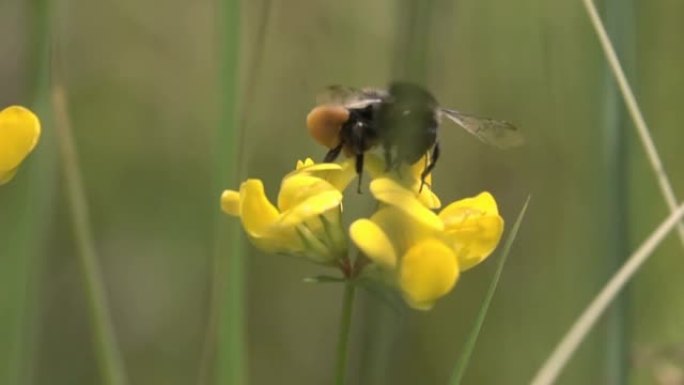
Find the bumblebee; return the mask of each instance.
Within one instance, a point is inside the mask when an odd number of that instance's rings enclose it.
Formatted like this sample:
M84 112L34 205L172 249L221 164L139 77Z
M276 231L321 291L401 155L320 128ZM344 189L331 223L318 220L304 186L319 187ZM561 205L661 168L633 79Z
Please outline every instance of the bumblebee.
M324 158L324 162L331 162L337 159L342 151L347 156L355 156L355 170L359 177L358 187L359 193L361 182L365 153L378 146L382 147L387 169L398 169L401 164L414 164L424 157L428 160L421 174L422 185L435 166L440 156L440 147L437 134L441 121L445 117L486 143L501 148L513 147L522 144L524 140L515 126L507 122L473 116L452 109L442 108L432 94L420 86L410 83L396 82L391 84L387 90L369 89L356 89L339 86L331 86L318 99L319 105L312 109L307 117L307 127L311 136L319 143L329 149Z

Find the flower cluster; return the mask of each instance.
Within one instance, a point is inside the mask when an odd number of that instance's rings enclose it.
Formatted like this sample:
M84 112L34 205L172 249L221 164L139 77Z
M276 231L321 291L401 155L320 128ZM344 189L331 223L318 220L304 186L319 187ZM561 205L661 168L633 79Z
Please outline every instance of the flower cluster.
M31 111L23 107L17 106L12 106L0 111L0 185L7 183L12 179L18 170L20 164L36 146L41 132L39 120Z
M222 193L221 204L224 213L240 217L244 229L252 243L263 251L304 257L316 262L340 267L346 278L355 279L361 276L379 280L399 290L408 304L415 309L426 310L453 288L462 272L478 264L490 255L497 245L503 232L503 219L499 216L496 202L490 193L484 192L476 196L453 202L437 212L441 205L439 198L431 191L429 176L426 185L419 179L423 162L392 172L385 172L385 165L380 159L369 154L365 167L371 176L370 191L378 203L378 209L368 218L355 219L347 231L341 223L343 192L355 175L353 161L349 159L341 162L316 164L310 159L298 162L296 170L283 177L276 205L268 201L261 180L249 179L241 184L239 191L227 190ZM349 257L349 238L360 253L353 264Z
M314 164L310 158L303 162L299 160L296 170L283 177L276 207L265 195L263 183L257 179L249 179L241 184L239 191L227 190L223 192L221 199L221 208L228 214L240 217L244 229L252 243L262 251L306 257L313 261L325 264L335 264L347 256L347 242L341 223L343 191L355 174L351 163L339 164L330 163Z

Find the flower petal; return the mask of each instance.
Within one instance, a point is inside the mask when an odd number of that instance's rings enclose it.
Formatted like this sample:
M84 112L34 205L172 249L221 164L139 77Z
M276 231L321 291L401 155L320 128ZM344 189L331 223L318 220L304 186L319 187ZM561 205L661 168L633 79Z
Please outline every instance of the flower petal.
M299 174L305 174L323 179L342 192L356 175L353 159L349 158L339 163L317 163L319 164L308 163L289 174L286 178Z
M296 206L301 202L312 196L329 191L337 191L332 185L323 179L303 173L301 173L283 179L278 197L278 208L282 211L290 210Z
M480 263L490 255L498 244L502 236L504 224L503 220L498 214L498 209L494 198L486 191L473 198L468 198L452 203L439 213L439 217L444 221L446 237L458 255L462 271L466 270Z
M221 196L221 206L222 210L227 214L234 216L240 216L240 193L236 191L232 190L224 190Z
M332 189L309 197L283 213L277 224L279 226L286 226L284 227L294 226L313 217L316 217L324 213L341 205L342 197L342 193L334 189Z
M370 220L366 219L360 219L351 224L349 231L351 238L360 250L372 261L383 267L391 269L395 268L397 260L396 252L386 233L376 224Z
M373 196L380 201L398 208L418 221L428 226L437 230L442 230L445 224L440 220L438 216L422 204L416 197L415 193L399 184L391 178L382 177L372 181L370 187Z
M279 213L275 206L269 201L264 192L264 186L260 179L249 179L242 183L240 189L240 216L245 230L250 236L257 237L262 237L276 221L279 217Z
M307 158L304 162L298 161L297 169L286 176L287 177L296 174L304 172L311 173L319 171L342 170L342 165L335 163L314 163L311 158Z
M353 159L349 158L342 161L339 165L342 168L337 172L332 171L325 173L316 173L314 174L326 180L339 191L344 191L351 181L356 177L355 164Z
M33 149L37 143L41 132L39 119L31 111L23 107L17 106L12 106L0 111L0 173L5 174L15 169ZM3 179L8 179L6 174Z
M296 170L298 170L304 167L306 167L310 166L314 164L314 161L310 158L306 158L304 161L300 160L298 160L296 166Z
M474 197L467 198L451 203L441 211L439 215L445 222L446 226L448 226L452 223L461 221L464 218L470 215L477 214L489 214L498 215L498 208L495 200L489 192L483 192Z
M441 242L435 239L428 239L416 244L407 251L402 260L399 275L399 285L407 302L411 307L421 310L429 310L437 299L448 293L454 286L459 276L459 270L456 257L451 249Z
M418 198L427 208L432 209L439 209L441 206L441 202L438 196L433 192L429 183L426 178L426 183L421 187L421 183L419 180L413 187L414 191L418 191Z

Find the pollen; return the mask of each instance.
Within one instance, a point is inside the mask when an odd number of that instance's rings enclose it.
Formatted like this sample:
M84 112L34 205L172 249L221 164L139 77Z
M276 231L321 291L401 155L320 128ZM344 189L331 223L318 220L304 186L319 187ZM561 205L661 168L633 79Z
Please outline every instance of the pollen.
M345 108L341 106L331 105L321 105L312 109L307 116L306 122L310 136L320 144L330 149L336 147L339 143L339 134L343 124L349 119L349 111Z

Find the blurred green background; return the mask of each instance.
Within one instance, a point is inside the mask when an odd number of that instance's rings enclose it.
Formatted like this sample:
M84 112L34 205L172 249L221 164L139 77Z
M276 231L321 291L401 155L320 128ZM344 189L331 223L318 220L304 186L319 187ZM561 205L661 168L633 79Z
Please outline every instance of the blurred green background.
M526 384L576 317L618 265L668 213L580 1L553 2L525 0L244 1L240 7L239 36L225 36L219 3L210 0L176 1L0 0L0 106L18 103L35 107L45 122L43 140L12 183L0 189L0 384L100 384L82 279L78 265L46 97L45 30L59 56L60 76L66 88L95 239L115 329L132 385L213 383L215 370L227 364L215 359L216 330L211 326L217 312L212 290L215 273L216 218L220 191L236 181L216 180L222 148L216 132L224 106L220 52L230 38L239 38L237 165L240 178L260 177L273 198L281 177L305 156L321 159L325 152L306 135L304 120L317 92L326 85L383 86L393 78L413 79L428 86L445 106L515 122L525 133L527 146L508 151L490 149L459 129L445 127L440 133L444 154L434 174L434 188L445 202L489 189L497 198L503 215L511 224L527 195L532 194L531 205L499 286L466 377L465 384ZM248 384L331 384L342 287L301 283L303 277L330 272L300 260L260 254L247 244L245 260L246 356ZM684 384L684 261L681 242L672 234L591 335L563 373L559 384ZM463 276L456 289L430 312L396 312L365 292L360 295L352 328L349 384L446 384L496 265L493 258ZM682 110L684 95L684 3L680 0L636 1L607 0L599 3L676 191L684 197ZM369 212L368 195L350 195L358 214Z

